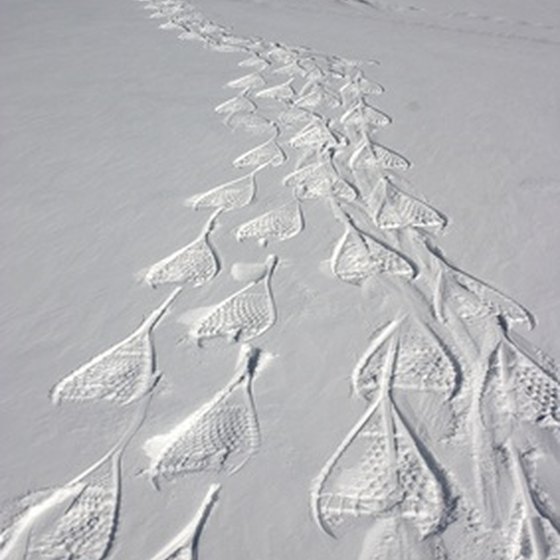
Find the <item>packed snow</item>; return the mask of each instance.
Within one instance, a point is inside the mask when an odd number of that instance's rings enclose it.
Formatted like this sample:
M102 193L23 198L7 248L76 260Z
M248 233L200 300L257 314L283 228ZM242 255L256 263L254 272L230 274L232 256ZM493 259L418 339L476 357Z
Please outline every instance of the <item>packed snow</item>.
M406 0L164 0L72 1L2 0L0 68L1 134L0 162L3 283L0 505L0 560L206 559L311 560L560 560L560 376L554 357L560 356L560 231L557 216L560 205L560 8L556 1Z

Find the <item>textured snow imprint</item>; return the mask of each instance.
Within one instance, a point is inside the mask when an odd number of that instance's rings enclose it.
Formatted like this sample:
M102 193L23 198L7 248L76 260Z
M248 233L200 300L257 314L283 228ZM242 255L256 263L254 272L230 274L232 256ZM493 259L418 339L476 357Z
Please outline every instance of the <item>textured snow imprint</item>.
M125 339L94 358L61 380L53 389L51 395L53 402L58 403L64 401L108 400L124 406L138 399L148 393L153 387L157 379L155 368L155 356L152 339L152 330L182 289L177 287L160 307L150 314L137 330Z
M381 330L361 357L356 365L352 374L353 389L356 394L368 400L373 400L379 393L381 386L381 379L386 368L390 369L391 387L415 391L428 391L442 394L448 397L454 392L460 374L459 367L447 349L428 327L421 326L408 319L400 322L390 324Z
M286 156L284 152L280 147L274 138L272 138L266 142L244 153L236 158L233 163L236 168L258 168L270 165L276 167L282 165L286 160Z
M238 63L238 66L245 68L251 68L258 72L266 70L270 65L270 63L263 59L255 55L249 58L243 60Z
M274 74L285 75L293 77L304 77L308 72L302 67L298 61L293 61L276 68L273 71Z
M345 112L340 118L341 123L347 126L355 127L361 130L365 130L369 126L377 128L383 127L388 125L391 123L391 119L386 115L368 104L364 100L359 100L356 104Z
M341 87L340 90L345 105L349 106L357 101L367 95L379 95L383 93L383 87L379 84L371 82L364 77L362 71L358 72Z
M256 110L256 107L254 103L242 94L227 100L215 107L215 112L229 116L239 112L243 112L248 113Z
M208 282L215 277L219 270L219 261L215 249L211 246L209 238L217 217L222 211L220 207L211 217L200 234L194 241L151 266L145 277L146 282L153 287L170 283L183 283L198 287Z
M558 427L560 423L560 382L557 372L544 368L526 354L509 342L502 342L491 356L489 367L491 372L502 372L502 381L511 400L513 408L512 413L520 420L532 423L538 423L544 426Z
M250 90L264 87L266 83L263 77L258 73L252 73L230 81L227 84L228 87L235 89L248 89Z
M291 84L294 79L290 79L283 83L260 90L255 94L255 97L267 99L273 99L279 101L289 101L295 96L295 92Z
M361 233L348 226L333 251L331 258L331 271L342 280L349 283L359 285L368 278L380 273L410 277L414 276L414 270L410 263L389 247L371 237Z
M242 241L252 238L264 245L272 240L279 241L283 241L296 236L303 230L303 218L300 205L296 200L277 208L269 211L239 226L236 231L236 237L238 241Z
M76 495L64 512L43 530L32 534L28 547L27 559L34 560L102 560L107 557L112 546L117 525L120 496L120 455L115 455L106 460L80 480L68 484L66 490L77 488Z
M149 473L155 485L159 485L160 479L171 480L192 473L206 471L217 472L224 471L230 474L236 471L257 451L260 444L260 432L252 392L252 381L257 369L260 351L244 344L241 348L235 374L231 382L206 403L166 434L155 436L146 442L144 448L150 459Z
M513 323L520 323L530 329L533 325L533 320L529 313L521 306L514 301L493 288L464 273L455 270L451 275L458 285L476 298L478 305L475 315L483 314L483 316L494 315L498 315L503 317ZM467 319L470 311L466 310ZM463 309L461 315L466 311Z
M394 229L410 227L423 228L444 228L447 222L446 218L435 209L413 197L405 193L389 181L385 179L384 183L385 195L384 200L376 216L376 221L379 227L383 229Z
M290 145L294 148L310 148L318 150L321 150L334 147L338 145L339 141L327 126L319 121L313 121L307 125L290 139Z
M256 135L267 134L272 130L273 123L267 119L252 112L237 112L237 113L230 115L225 122L230 127L234 130L241 130L250 134Z
M304 109L298 108L293 106L279 114L278 119L280 123L287 127L293 127L307 124L316 118L314 114Z
M425 537L437 529L445 513L445 503L443 491L436 476L418 449L413 436L395 409L378 400L369 408L325 466L311 487L311 504L316 521L323 530L335 536L346 522L359 518L379 518L394 516L410 520L416 528L420 537Z
M439 249L428 244L429 249L435 257L440 268L438 285L436 287L434 297L434 312L440 321L447 322L450 308L458 315L465 320L478 320L490 317L499 317L508 324L521 324L529 330L534 327L534 320L531 314L522 306L496 289L461 271L447 262Z
M229 211L245 207L253 201L256 189L255 174L251 173L242 177L218 186L208 191L194 196L187 200L187 204L191 205L196 210L209 208L214 209L221 209L224 211Z
M356 199L356 194L355 190L339 177L333 169L330 162L315 162L304 166L284 177L283 184L295 190L298 198L302 200L311 200L323 198L328 198L331 196L347 201Z
M277 257L269 256L266 263L266 273L262 279L252 282L236 293L210 308L208 312L191 327L190 335L197 341L219 337L224 337L229 340L246 342L261 335L273 326L276 319L276 310L270 283L272 274L277 262Z
M36 521L40 519L49 512L57 508L61 508L66 506L77 497L84 488L84 484L75 484L63 487L36 491L7 503L2 503L0 527L0 560L9 560L22 557L22 552L17 552L22 548L22 544L28 542L31 531Z
M359 143L357 147L354 151L349 161L350 166L356 170L395 170L404 171L410 167L410 163L401 155L379 144L367 140Z
M337 92L333 91L320 82L311 79L300 91L300 96L294 100L295 105L300 108L315 110L320 108L335 109L342 105L342 100Z

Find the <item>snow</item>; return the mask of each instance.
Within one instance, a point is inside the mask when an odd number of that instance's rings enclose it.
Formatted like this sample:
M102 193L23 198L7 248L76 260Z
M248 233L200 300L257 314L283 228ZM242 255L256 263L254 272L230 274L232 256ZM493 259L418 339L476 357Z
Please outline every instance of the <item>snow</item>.
M82 501L65 516L58 503L75 494L78 482L112 488L101 501L109 513L117 499L117 514L84 543L75 558L163 558L180 545L202 558L361 558L436 558L436 547L444 547L450 559L556 558L560 510L558 430L524 419L524 409L508 411L525 377L510 383L511 371L538 377L517 332L552 356L560 356L559 240L560 174L558 167L560 10L555 2L403 0L205 1L196 6L207 18L241 35L361 61L365 78L382 85L385 92L367 100L392 121L374 134L376 141L412 162L410 170L394 172L398 188L442 213L450 223L432 238L452 265L488 283L532 312L538 327L527 333L521 324L498 327L493 317L468 322L455 314L444 323L407 286L416 285L431 294L433 262L410 232L370 231L376 241L394 245L421 270L418 278L352 269L355 286L340 279L342 235L353 228L326 200L294 200L283 179L306 162L288 141L304 127L279 125L278 142L288 161L255 171L255 201L218 214L206 238L201 235L213 209L185 207L185 201L251 173L232 162L275 134L259 132L263 122L236 120L225 126L214 108L242 91L225 85L253 71L237 65L247 54L215 52L198 41L182 41L138 2L2 0L0 68L2 273L1 376L0 558L23 558L26 538L3 545L13 521L2 519L22 495L46 489L54 491L20 518L17 535L33 534L27 557L45 557L56 549L54 541L39 540L61 521L71 523ZM150 483L145 443L172 431L227 386L238 366L240 339L267 355L251 386L261 443L236 472L207 470L162 482L159 492ZM390 420L403 448L426 461L427 484L437 488L421 511L439 519L441 527L428 529L400 504L389 512L361 515L333 538L326 535L317 493L355 479L357 451L349 436L364 425L378 431L379 416ZM53 388L73 372L93 371L85 366L129 336L171 294L171 286L150 287L144 278L151 266L198 239L206 239L220 270L188 282L152 332L155 364L148 360L133 370L152 379L129 405L112 398L53 403ZM383 377L395 346L405 348L419 324L422 336L454 341L444 346L463 386L448 402L443 393L412 389ZM393 401L365 402L351 390L358 365L370 364L368 350L379 350L377 394L394 391ZM282 105L268 96L249 94L260 115L277 123ZM262 321L241 333L221 332L223 313ZM408 473L397 449L388 470L382 453L370 468L390 477ZM191 328L210 316L219 318L207 328L225 337L198 344ZM302 225L268 212L288 204L304 214ZM244 417L219 409L225 430L244 430ZM481 404L484 427L471 408L477 386L491 397ZM273 73L282 63L262 72L267 87L285 83L289 76ZM357 144L352 136L348 146L335 146L335 172ZM315 110L329 117L341 133L340 110L322 104ZM255 293L252 300L217 311L235 293ZM469 526L462 506L470 499L482 510ZM119 442L127 442L101 466L102 474L89 470ZM515 557L517 532L534 550ZM384 549L384 535L401 535L401 548ZM263 264L271 253L280 258L267 278ZM364 215L346 204L359 228L366 228ZM236 241L236 232L244 223L253 238ZM375 341L387 324L394 342ZM339 479L329 473L332 461L343 466ZM497 545L502 528L507 549L501 557ZM137 348L124 361L150 356ZM105 381L119 377L115 360ZM427 371L434 365L412 356ZM454 305L444 289L442 303ZM246 453L242 437L235 452ZM302 77L290 84L298 92ZM411 328L404 314L416 317Z

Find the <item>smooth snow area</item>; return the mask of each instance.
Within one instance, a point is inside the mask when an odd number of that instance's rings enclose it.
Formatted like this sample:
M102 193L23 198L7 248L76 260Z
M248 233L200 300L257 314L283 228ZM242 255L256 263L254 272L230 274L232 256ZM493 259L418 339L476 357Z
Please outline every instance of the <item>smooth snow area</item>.
M560 206L560 7L556 1L330 0L208 0L192 5L176 0L67 1L1 0L0 37L0 206L2 281L0 436L0 558L67 559L341 559L558 560L560 556L560 383L553 357L560 357L560 229L557 216Z

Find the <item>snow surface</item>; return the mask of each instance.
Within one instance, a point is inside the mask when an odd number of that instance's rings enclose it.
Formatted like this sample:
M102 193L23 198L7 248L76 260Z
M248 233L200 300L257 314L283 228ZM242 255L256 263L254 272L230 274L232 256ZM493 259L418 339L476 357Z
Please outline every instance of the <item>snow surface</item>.
M560 356L559 242L560 12L557 2L412 0L204 1L192 8L179 2L2 0L0 70L3 285L0 503L0 558L169 558L179 550L188 558L319 559L443 558L472 560L560 558L559 412L558 373L550 360L518 337L522 336L551 356ZM289 145L305 123L287 126L280 116L285 106L261 91L294 77L287 103L300 103L319 66L319 92L335 93L312 108L318 123L308 151ZM353 155L364 139L388 148L412 164L410 169L359 168ZM236 158L275 135L265 118L278 127L278 144L288 157L253 171ZM362 107L343 118L360 100L347 94L359 74L385 91L363 99L392 122L373 129ZM286 176L315 161L325 164L311 173L324 190L296 203ZM255 52L265 58L264 83L246 92L226 85L253 71L237 65ZM205 197L220 209L213 222L199 195L242 177L242 202ZM180 281L162 286L169 269L152 266L184 247ZM412 197L430 219L421 227L417 214L395 214L395 193ZM228 117L214 108L238 94L255 107ZM182 30L157 29L170 20L193 27L201 40L177 40ZM282 73L275 42L302 65ZM248 37L244 52L217 52L230 37ZM197 473L176 476L177 461L189 457ZM499 289L498 293L469 284L465 272ZM536 318L537 327L528 333L524 307ZM277 208L286 208L279 218L254 219ZM443 262L424 245L424 237L446 257ZM360 194L356 203L343 199L354 188ZM360 247L378 260L357 259ZM332 188L332 176L347 180ZM209 460L197 464L195 450ZM223 322L238 323L230 333Z

